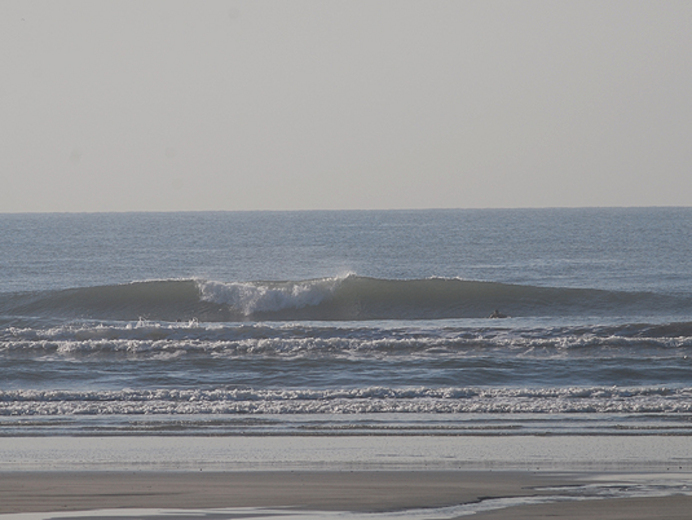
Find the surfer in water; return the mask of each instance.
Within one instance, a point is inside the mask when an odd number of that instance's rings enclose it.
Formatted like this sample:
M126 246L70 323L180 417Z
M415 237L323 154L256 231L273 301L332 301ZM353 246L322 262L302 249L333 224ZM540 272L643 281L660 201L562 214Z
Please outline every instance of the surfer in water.
M488 317L491 319L496 319L505 318L509 317L507 315L500 312L499 311L498 309L495 309L491 315Z

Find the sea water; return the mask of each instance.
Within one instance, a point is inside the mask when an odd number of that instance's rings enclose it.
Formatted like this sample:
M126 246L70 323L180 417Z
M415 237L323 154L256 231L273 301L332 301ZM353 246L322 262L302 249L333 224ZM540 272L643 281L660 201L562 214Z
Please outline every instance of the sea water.
M692 426L692 208L646 208L637 209L586 209L70 214L0 214L0 436L156 435L409 436L624 435L691 435ZM495 309L507 318L489 319Z

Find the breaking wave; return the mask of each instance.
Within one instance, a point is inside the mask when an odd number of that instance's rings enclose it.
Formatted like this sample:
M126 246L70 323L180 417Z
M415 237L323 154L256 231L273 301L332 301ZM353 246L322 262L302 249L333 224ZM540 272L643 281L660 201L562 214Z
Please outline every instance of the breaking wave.
M565 388L484 388L462 387L434 388L416 387L410 388L368 387L367 388L322 390L310 389L255 390L251 389L217 389L213 390L175 389L105 391L46 391L32 390L0 391L0 416L82 415L203 414L310 414L415 413L509 413L515 414L596 413L665 413L692 414L692 388L648 387L624 388L611 387Z
M131 357L156 359L165 357L194 356L221 358L284 359L370 359L382 357L452 359L466 358L495 352L499 358L518 355L592 357L597 359L634 353L651 358L692 358L692 322L657 324L592 325L520 328L447 326L440 328L408 325L380 327L370 325L341 327L337 324L282 323L202 323L192 320L179 323L151 322L143 321L124 323L68 323L52 327L12 326L0 330L0 355L8 356L63 357Z
M624 292L588 289L539 287L445 278L434 278L411 280L387 280L349 275L340 277L295 281L225 282L202 280L168 280L135 282L126 284L47 291L0 294L0 315L7 317L44 317L113 320L137 320L141 318L163 321L243 321L324 320L331 321L484 318L497 309L512 317L685 315L692 313L692 297L644 292Z

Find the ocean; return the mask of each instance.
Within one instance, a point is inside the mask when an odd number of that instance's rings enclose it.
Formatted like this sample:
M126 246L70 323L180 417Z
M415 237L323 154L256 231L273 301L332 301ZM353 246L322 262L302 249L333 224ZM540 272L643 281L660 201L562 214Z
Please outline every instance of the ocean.
M563 209L63 214L0 214L0 437L66 436L515 436L520 435L689 436L692 428L692 208Z

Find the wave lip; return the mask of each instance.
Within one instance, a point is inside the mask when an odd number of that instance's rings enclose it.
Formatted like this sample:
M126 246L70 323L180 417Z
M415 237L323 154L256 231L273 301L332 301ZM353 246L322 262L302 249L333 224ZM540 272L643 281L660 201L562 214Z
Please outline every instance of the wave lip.
M10 316L118 320L134 320L185 321L194 320L215 322L248 321L333 321L486 318L496 309L512 317L625 316L678 316L692 314L692 297L640 292L622 292L593 289L558 288L528 286L445 278L390 280L347 275L349 276L295 281L222 282L202 280L170 280L135 282L127 284L14 294L0 294L0 316Z

